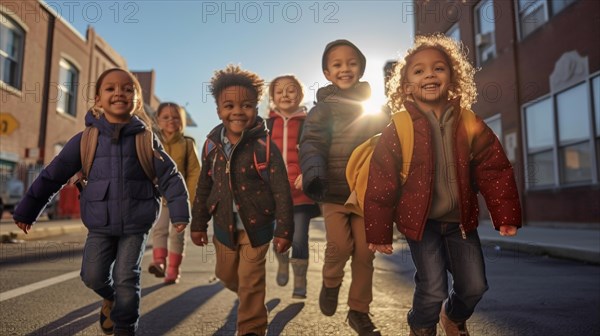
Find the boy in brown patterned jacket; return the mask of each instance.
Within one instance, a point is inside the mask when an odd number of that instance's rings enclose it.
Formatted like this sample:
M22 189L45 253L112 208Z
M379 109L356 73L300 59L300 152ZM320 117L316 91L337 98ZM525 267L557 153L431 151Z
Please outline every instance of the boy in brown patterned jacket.
M367 241L371 250L391 255L393 226L394 221L399 231L406 236L416 269L413 305L408 314L410 335L435 335L438 320L447 335L469 335L465 324L488 287L480 241L477 231L478 213L477 191L481 191L496 229L504 236L514 236L521 225L521 208L513 171L498 139L487 125L469 109L476 97L474 77L475 71L457 43L444 35L418 36L415 45L396 67L390 83L392 110L410 114L414 135L413 156L404 159L394 123L386 127L373 153L365 199L365 224ZM403 165L410 165L406 182L401 181L400 174ZM448 290L448 271L452 273L452 288Z
M203 246L208 242L207 234L208 222L212 216L214 231L213 241L216 251L216 275L227 288L237 293L239 300L237 327L239 335L265 335L267 326L267 311L265 305L265 265L269 242L273 240L277 252L282 253L289 249L293 235L293 207L285 164L277 147L272 142L266 152L269 157L266 178L256 166L256 153L270 141L264 122L257 114L257 105L264 88L264 81L255 74L230 64L226 69L217 71L211 80L211 90L217 104L217 112L223 123L211 130L204 148L201 173L192 210L191 238L196 245Z

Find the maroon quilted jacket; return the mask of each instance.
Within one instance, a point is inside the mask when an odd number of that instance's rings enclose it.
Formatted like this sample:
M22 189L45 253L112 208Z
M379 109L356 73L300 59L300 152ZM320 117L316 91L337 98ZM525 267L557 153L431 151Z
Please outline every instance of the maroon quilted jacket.
M412 102L405 102L405 107L411 116L414 132L414 145L412 161L401 158L401 149L394 123L390 123L384 130L373 154L365 200L365 222L367 242L378 244L392 244L393 222L401 233L414 240L421 240L432 199L434 162L430 123L425 115ZM489 209L494 227L498 230L501 225L521 226L521 208L516 184L512 167L499 141L490 128L478 116L472 143L469 147L466 130L459 115L454 117L456 121L452 130L454 137L454 153L459 190L461 229L464 233L475 230L478 225L479 208L477 198L477 192L481 192ZM411 164L406 184L400 185L399 174L402 164ZM450 103L455 105L452 113L461 113L460 102L458 98Z

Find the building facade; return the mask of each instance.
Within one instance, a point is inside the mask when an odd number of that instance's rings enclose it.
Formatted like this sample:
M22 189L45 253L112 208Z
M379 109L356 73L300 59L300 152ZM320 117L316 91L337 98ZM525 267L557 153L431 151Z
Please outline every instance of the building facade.
M127 69L127 61L89 26L84 37L52 7L40 0L17 0L0 2L0 178L2 182L16 177L28 186L42 166L49 163L72 136L83 129L85 113L94 105L95 81L103 71L116 67ZM151 116L161 100L154 93L155 74L153 70L142 72L132 72L139 78L148 112ZM188 113L188 126L196 126Z
M479 96L473 110L484 119L497 134L515 168L521 191L525 220L528 224L553 223L558 226L595 225L600 223L600 2L584 0L442 0L416 0L408 10L414 12L415 34L443 33L461 41L468 50L471 61L480 69L476 76Z

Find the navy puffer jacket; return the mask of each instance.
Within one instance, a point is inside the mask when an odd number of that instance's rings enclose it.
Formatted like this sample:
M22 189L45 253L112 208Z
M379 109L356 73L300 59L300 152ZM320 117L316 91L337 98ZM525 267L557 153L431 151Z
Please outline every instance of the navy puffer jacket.
M92 232L114 235L136 234L148 232L158 217L160 206L160 194L164 195L169 201L168 205L172 223L190 223L190 209L185 182L170 157L166 154L157 138L154 139L154 145L163 159L154 158L154 165L158 182L158 190L146 176L138 160L135 147L135 135L145 129L145 124L135 116L127 124L111 124L102 116L97 120L89 111L86 117L86 126L93 126L99 129L98 145L88 179L87 187L82 191L80 198L81 215L83 223ZM41 173L33 183L15 211L13 218L17 221L25 223L34 223L45 206L56 192L75 174L81 170L80 144L82 132L70 139L63 149Z

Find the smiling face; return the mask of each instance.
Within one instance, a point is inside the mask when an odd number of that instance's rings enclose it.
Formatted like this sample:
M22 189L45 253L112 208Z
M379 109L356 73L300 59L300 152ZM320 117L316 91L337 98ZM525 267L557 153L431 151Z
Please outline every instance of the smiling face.
M108 73L97 85L99 85L95 99L95 106L99 108L103 109L105 117L110 123L124 123L129 121L134 111L138 108L140 103L134 81L128 73L120 70L116 70Z
M411 95L417 104L423 108L430 109L445 104L448 99L448 93L452 78L451 69L445 56L442 52L434 48L428 48L419 51L412 55L406 67L406 80L403 85L403 89L406 95Z
M280 78L273 83L274 87L272 99L273 103L278 110L282 113L288 115L292 114L297 110L302 99L302 93L301 89L296 81L290 78Z
M332 48L328 53L326 62L327 66L324 72L325 77L333 84L342 90L350 89L360 80L361 65L359 55L355 49L346 45L340 45Z
M257 96L255 91L243 86L231 86L222 90L217 99L217 112L226 130L226 135L230 142L234 144L238 142L244 130L253 127L256 121L257 111Z
M173 105L166 105L160 109L157 113L157 118L158 126L163 134L168 138L178 132L183 132L183 125L181 115L177 107Z

